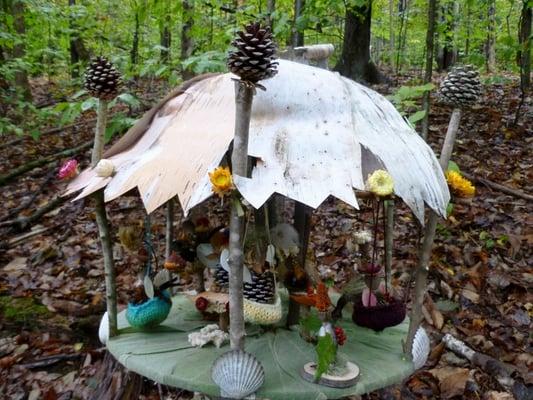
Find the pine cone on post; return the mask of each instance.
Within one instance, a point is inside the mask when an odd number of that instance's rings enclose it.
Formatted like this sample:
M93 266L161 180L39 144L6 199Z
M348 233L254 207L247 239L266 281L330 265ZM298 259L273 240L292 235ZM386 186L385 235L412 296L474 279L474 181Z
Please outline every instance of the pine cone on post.
M475 103L478 99L481 93L481 85L478 71L471 65L466 65L464 66L456 66L450 71L442 82L439 89L438 96L443 103L449 104L455 107L460 108L469 106Z
M242 81L246 81L256 85L258 81L273 77L277 72L277 62L274 61L274 57L276 48L272 38L272 34L269 27L261 27L260 23L256 22L245 26L244 30L237 33L238 37L231 43L237 49L230 53L227 62L229 70L236 75L240 77Z
M112 63L102 56L99 56L92 59L86 70L84 87L88 90L91 95L97 98L105 100L111 100L116 96L121 83L120 73L116 70Z

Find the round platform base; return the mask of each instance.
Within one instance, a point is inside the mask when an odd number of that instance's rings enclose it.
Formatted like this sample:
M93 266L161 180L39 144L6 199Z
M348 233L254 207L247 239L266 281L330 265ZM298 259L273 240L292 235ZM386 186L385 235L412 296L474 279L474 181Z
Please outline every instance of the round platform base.
M300 374L303 365L316 357L315 347L301 338L298 330L285 330L283 319L277 327L263 332L259 326L246 325L245 350L255 356L261 363L265 372L265 381L256 394L257 399L282 400L336 399L352 395L364 394L402 381L414 371L413 363L407 360L403 353L402 342L407 335L408 321L379 333L354 325L348 312L339 323L348 337L342 348L343 357L360 367L360 373L355 385L342 388L319 385L306 381ZM169 316L160 326L147 330L142 330L130 327L123 312L119 314L119 335L108 340L107 347L111 354L125 367L159 383L187 390L200 392L212 397L220 396L220 389L211 379L211 368L216 358L230 350L228 342L219 349L210 344L200 348L192 347L188 341L188 335L211 322L203 320L191 301L181 294L172 299L173 303Z
M335 376L324 373L317 382L315 379L316 363L310 362L305 364L301 372L302 376L306 381L333 388L347 388L352 386L356 383L360 373L358 366L348 361L346 366L347 372L341 376Z

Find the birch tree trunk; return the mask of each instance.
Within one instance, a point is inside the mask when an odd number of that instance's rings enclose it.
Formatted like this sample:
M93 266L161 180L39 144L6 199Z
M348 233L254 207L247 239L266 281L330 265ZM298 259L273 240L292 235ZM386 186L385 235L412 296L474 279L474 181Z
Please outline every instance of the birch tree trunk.
M106 300L109 324L109 333L110 337L117 335L117 314L116 291L116 281L111 236L106 212L103 189L98 191L94 194L96 219L104 258L105 284L106 288ZM107 123L107 101L100 99L98 103L96 131L91 160L91 165L94 169L102 157L104 144L106 123Z
M424 237L422 245L419 251L419 258L416 271L415 280L414 298L410 318L410 323L405 348L406 354L411 358L414 337L422 319L422 311L423 303L427 287L427 278L429 270L430 258L435 236L438 219L438 215L431 210L424 231ZM457 132L459 127L462 111L458 108L453 110L439 161L441 168L445 171L450 160Z
M229 279L230 336L231 349L244 349L244 339L245 333L243 307L243 248L244 216L239 215L238 199L234 199L231 206L230 221L229 256L229 264L230 268ZM236 108L235 129L232 158L232 174L240 176L247 176L248 168L248 139L254 88L238 80L235 84L235 98Z

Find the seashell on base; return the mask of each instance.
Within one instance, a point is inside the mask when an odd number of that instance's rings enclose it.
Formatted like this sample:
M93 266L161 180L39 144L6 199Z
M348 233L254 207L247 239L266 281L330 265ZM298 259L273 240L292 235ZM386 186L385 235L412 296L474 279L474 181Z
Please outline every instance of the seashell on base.
M243 399L254 393L263 385L265 375L263 367L260 363L253 355L241 350L233 350L224 354L216 359L212 367L212 379L220 388L222 397L234 399Z
M412 359L415 369L418 369L424 366L426 362L430 352L430 340L424 328L419 327L415 335L413 340L412 353Z

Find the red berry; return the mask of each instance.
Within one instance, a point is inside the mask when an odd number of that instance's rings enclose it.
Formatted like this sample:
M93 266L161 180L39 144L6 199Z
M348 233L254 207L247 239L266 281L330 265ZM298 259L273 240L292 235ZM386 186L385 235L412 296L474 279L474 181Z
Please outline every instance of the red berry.
M206 310L208 306L208 301L206 298L202 297L198 297L195 302L195 305L198 310L202 312Z
M339 326L338 326L334 328L335 335L337 340L337 342L339 345L343 345L344 344L346 340L346 336L344 330Z

